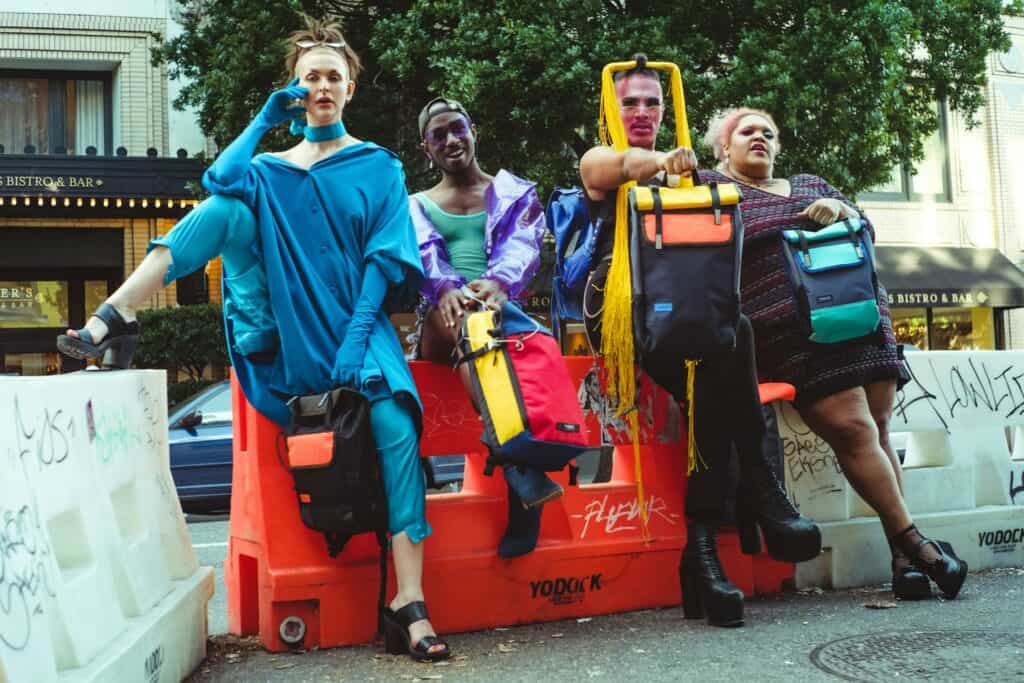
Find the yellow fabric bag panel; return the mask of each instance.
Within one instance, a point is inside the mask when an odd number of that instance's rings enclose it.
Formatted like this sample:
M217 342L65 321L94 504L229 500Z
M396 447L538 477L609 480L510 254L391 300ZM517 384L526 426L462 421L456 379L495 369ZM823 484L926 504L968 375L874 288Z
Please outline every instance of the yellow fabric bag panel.
M499 443L503 444L524 431L526 428L515 391L505 351L502 347L498 346L489 352L472 361L472 367L498 439ZM493 338L488 332L496 327L495 311L486 310L470 313L467 318L465 327L470 350L475 351L488 346Z
M710 188L704 184L691 187L659 188L662 205L664 211L709 208L713 205ZM735 183L717 184L720 204L724 206L735 205L739 203L742 197L739 189ZM638 186L631 190L638 211L654 211L653 195L651 188Z

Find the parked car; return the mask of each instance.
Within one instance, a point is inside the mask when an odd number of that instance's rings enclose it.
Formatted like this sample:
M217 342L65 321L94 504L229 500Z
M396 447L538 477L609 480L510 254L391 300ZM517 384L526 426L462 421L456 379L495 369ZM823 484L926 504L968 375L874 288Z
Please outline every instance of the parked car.
M229 509L232 477L232 413L230 383L225 380L212 385L182 402L168 417L171 473L176 487L178 496L184 510L190 512L225 510Z
M186 512L209 512L229 509L232 480L232 414L230 382L224 381L212 385L184 401L174 409L168 419L171 472L182 507ZM464 455L429 457L433 470L435 487L445 490L458 490L463 476Z

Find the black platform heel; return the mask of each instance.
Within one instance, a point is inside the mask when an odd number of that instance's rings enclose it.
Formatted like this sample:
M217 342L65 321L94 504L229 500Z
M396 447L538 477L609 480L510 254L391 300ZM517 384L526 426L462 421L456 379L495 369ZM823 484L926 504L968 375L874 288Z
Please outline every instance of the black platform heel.
M710 625L724 627L737 627L743 625L743 593L727 579L717 554L715 527L698 523L690 523L687 528L687 544L683 552L679 569L679 576L683 599L682 604L685 619L696 619L706 617Z
M911 526L895 535L891 540L892 544L898 548L938 586L946 599L954 599L960 591L968 573L968 565L956 555L949 542L932 540L923 536L915 525ZM930 545L937 551L938 557L930 562L922 558L921 551L926 545Z
M380 620L384 633L385 649L388 654L396 655L407 654L413 659L420 662L435 662L450 658L452 653L448 643L436 636L425 636L413 645L408 629L412 623L429 618L424 601L414 601L396 611L386 607L381 610ZM443 650L436 652L429 652L430 648L440 644L444 646Z
M770 556L777 561L796 563L812 559L820 554L822 545L821 531L817 524L799 513L786 495L778 479L766 463L756 463L744 468L744 481L737 492L736 517L742 552L752 555L761 553L761 536L762 532Z
M126 369L130 367L132 358L137 345L140 327L137 321L126 322L113 306L103 302L92 315L103 321L108 327L107 335L101 342L95 343L89 330L85 328L78 330L78 338L63 334L58 336L56 344L59 351L67 356L78 359L102 358L102 367L110 369Z

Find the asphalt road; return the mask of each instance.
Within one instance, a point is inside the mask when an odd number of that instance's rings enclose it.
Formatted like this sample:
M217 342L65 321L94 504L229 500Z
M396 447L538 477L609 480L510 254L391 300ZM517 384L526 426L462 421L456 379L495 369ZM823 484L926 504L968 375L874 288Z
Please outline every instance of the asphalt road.
M227 542L229 534L227 515L197 515L187 514L186 519L197 558L201 566L209 566L215 568L215 593L208 606L209 632L211 636L227 633L227 610L223 566L227 551Z
M216 593L209 606L211 640L207 659L190 680L195 683L281 681L442 681L527 682L607 680L666 681L811 681L1024 680L1024 569L1004 569L972 574L960 598L951 602L935 599L917 603L894 603L886 586L844 591L812 590L746 601L746 626L739 629L712 628L699 621L685 621L679 609L648 610L583 620L571 620L448 636L458 657L443 666L416 664L407 658L384 655L379 644L291 654L266 653L254 640L227 636L222 564L227 550L227 517L189 516L189 526L200 563L217 569Z

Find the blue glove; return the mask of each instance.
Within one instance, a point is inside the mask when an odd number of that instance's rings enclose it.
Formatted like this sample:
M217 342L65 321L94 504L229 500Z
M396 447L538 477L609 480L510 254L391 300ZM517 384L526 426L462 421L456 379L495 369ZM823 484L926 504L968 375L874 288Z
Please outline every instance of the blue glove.
M280 124L305 114L305 108L301 106L294 106L294 100L303 99L308 95L308 88L298 85L300 79L296 77L284 88L273 92L269 97L253 122L264 128L264 132Z
M379 265L374 262L366 264L361 292L348 326L342 345L337 353L331 379L339 386L349 386L361 390L361 380L360 375L367 352L368 341L387 292L388 282Z
M230 186L245 175L261 138L267 131L285 121L304 116L306 108L299 106L292 106L295 99L304 99L308 93L307 87L297 85L299 80L296 76L286 87L271 94L261 110L245 130L226 148L220 154L204 175L204 185L207 189Z

